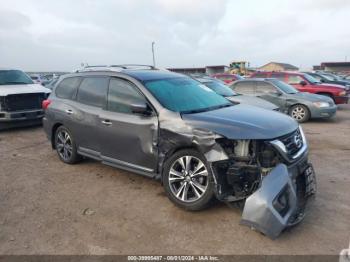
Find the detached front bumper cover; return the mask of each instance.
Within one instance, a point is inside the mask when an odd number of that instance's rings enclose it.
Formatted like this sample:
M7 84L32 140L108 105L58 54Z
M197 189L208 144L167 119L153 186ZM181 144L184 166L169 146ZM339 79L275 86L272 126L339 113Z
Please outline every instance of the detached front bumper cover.
M263 179L261 187L257 191L247 198L245 204L242 216L241 224L249 226L259 231L273 239L277 237L286 227L292 226L301 221L304 215L303 213L297 214L301 211L298 207L298 201L302 201L297 196L296 187L289 174L286 165L282 164L279 164ZM315 184L314 173L311 165L304 172L306 183L308 183L305 197L315 192L315 185L311 185L310 182Z

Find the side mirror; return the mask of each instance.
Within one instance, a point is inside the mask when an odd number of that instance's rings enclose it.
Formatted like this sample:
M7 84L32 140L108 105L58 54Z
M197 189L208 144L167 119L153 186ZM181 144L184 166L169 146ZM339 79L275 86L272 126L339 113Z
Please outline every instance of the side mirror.
M303 80L302 82L301 80L299 84L303 86L307 85L307 82Z
M146 103L142 102L138 102L136 103L132 103L130 106L132 113L138 114L149 115L150 115L150 111Z

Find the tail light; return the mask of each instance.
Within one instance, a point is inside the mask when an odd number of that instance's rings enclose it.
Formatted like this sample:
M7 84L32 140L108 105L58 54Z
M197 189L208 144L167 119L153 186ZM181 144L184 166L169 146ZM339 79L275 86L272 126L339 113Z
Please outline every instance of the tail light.
M42 105L42 109L46 110L51 103L52 101L48 99L44 100L43 99Z

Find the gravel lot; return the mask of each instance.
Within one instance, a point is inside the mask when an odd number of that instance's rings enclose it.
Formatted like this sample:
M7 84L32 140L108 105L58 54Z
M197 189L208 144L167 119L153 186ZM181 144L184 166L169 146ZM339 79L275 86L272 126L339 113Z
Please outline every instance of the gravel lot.
M318 175L318 196L309 206L309 212L302 224L285 232L277 240L271 240L258 233L239 225L241 211L230 208L223 204L218 204L205 211L193 213L184 211L174 206L167 198L160 184L147 178L112 168L91 160L86 160L79 164L72 166L63 164L51 148L41 127L12 130L0 133L0 254L243 254L337 254L349 245L350 231L350 105L340 107L336 117L327 121L314 121L303 125L311 148L310 158Z

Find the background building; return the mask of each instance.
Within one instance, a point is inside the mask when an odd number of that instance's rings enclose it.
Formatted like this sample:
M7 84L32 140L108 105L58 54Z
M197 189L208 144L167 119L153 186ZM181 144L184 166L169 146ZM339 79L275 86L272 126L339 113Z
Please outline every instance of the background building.
M325 62L321 63L321 70L332 72L350 72L350 62Z
M222 73L226 72L229 68L228 66L222 65L219 65L215 66L198 67L188 68L166 68L169 70L173 72L181 73L186 74L203 74L212 75L218 73Z
M299 68L290 64L285 63L271 62L267 64L258 68L258 70L263 71L298 71L299 69Z

